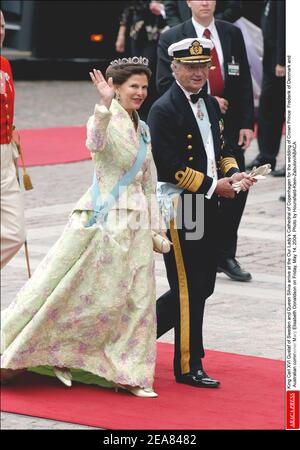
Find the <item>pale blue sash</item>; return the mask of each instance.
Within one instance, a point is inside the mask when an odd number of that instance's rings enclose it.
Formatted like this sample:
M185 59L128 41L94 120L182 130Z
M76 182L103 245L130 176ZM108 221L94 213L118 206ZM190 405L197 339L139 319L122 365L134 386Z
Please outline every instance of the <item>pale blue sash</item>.
M173 199L179 196L179 195L185 190L171 183L165 182L157 182L157 198L161 215L163 217L166 227L169 228L170 220L174 219L175 215Z
M150 143L150 136L144 122L140 120L140 127L141 131L140 140L140 145L135 162L129 171L122 176L113 188L104 201L101 194L98 181L96 175L96 170L94 173L93 183L91 188L93 211L93 216L85 227L89 227L93 225L97 222L104 223L111 208L135 177L141 168L146 158L147 152L147 144Z

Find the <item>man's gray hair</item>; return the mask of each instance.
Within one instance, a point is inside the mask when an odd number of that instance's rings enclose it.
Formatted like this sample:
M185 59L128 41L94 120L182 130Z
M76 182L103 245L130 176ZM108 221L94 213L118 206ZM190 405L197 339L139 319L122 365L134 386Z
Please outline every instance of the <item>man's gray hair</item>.
M174 68L176 70L182 63L180 61L174 60L173 60L170 65L172 71L174 72Z

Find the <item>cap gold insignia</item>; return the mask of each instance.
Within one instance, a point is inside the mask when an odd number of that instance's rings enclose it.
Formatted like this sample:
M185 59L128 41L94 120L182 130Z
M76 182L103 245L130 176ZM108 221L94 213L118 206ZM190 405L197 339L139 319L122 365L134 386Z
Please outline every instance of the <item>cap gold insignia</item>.
M201 55L203 52L203 48L199 42L195 40L189 48L190 55L194 56Z

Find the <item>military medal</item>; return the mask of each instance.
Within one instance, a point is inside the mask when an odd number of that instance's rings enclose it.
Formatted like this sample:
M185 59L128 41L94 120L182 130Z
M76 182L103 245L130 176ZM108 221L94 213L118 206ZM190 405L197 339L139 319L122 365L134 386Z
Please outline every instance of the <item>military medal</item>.
M197 103L197 117L201 120L203 120L204 116L203 112L201 111L200 102L200 98Z

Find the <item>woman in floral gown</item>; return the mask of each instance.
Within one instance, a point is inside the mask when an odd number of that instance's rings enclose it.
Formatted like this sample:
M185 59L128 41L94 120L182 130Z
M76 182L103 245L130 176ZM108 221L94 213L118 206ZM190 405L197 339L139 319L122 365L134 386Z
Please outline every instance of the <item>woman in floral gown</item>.
M87 124L87 147L91 152L95 168L94 184L81 198L70 215L68 223L62 235L37 268L33 276L19 292L16 298L2 314L1 366L4 379L18 373L19 369L29 369L55 375L69 387L72 379L123 388L138 396L153 397L158 396L152 389L156 356L156 324L154 262L150 223L150 216L158 219L158 208L155 200L156 176L149 140L147 140L145 158L134 178L110 207L105 219L95 220L93 198L95 188L105 201L116 184L134 165L141 145L142 133L146 125L140 121L137 112L147 95L147 88L151 73L144 58L115 61L107 68L106 81L100 71L94 69L90 76L100 95L100 100Z

